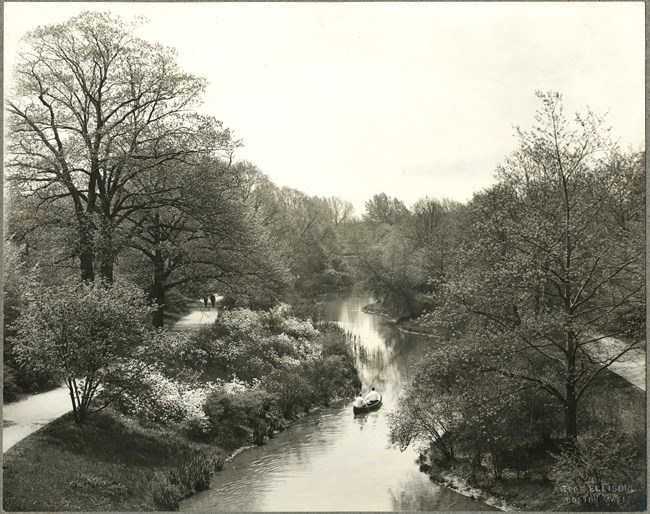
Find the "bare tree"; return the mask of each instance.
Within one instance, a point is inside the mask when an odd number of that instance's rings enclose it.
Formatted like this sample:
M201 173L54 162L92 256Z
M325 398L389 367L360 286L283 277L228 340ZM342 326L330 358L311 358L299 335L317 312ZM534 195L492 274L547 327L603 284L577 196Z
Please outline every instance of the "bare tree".
M337 226L350 220L354 212L354 208L351 202L335 196L325 198L325 202L329 210L332 222Z

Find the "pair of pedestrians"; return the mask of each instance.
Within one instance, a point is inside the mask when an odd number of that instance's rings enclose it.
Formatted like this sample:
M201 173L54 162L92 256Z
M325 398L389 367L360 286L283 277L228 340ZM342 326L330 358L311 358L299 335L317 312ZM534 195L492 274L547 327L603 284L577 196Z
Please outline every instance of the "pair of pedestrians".
M204 301L204 305L207 309L208 305L208 301L209 299L212 308L216 307L215 306L216 300L216 296L213 294L212 294L208 297L209 296L204 296L203 301Z

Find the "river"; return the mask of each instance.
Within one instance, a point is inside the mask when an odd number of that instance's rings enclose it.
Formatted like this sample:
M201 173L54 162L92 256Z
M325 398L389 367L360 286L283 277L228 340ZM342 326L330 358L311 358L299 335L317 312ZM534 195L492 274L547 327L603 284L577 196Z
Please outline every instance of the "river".
M372 385L383 394L383 405L379 410L365 415L353 416L350 400L304 417L264 445L241 452L212 479L211 488L181 502L180 511L393 511L496 510L432 482L415 465L416 452L412 449L402 452L388 445L388 428L387 415L395 406L401 389L410 380L412 364L425 353L432 340L424 337L400 332L383 317L362 312L360 308L373 301L368 295L351 293L337 296L326 302L324 318L337 323L358 337L368 354L359 367L365 393Z

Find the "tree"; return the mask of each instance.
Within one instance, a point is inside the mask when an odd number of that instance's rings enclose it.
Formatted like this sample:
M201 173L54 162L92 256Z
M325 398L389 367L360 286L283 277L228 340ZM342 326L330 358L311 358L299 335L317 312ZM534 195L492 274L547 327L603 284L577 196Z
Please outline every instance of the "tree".
M175 194L166 205L140 211L132 216L131 233L128 244L146 259L146 282L141 282L158 308L153 315L154 326L162 326L167 292L180 287L193 296L203 295L217 288L241 292L243 287L251 287L256 283L263 284L271 295L284 286L282 266L256 225L257 221L244 202L237 167L217 159L205 158L192 164L164 167L151 179L156 182L150 188L173 190ZM126 272L139 273L138 259L131 258Z
M63 23L38 28L27 34L17 66L17 79L8 101L9 142L8 147L10 178L19 182L24 190L36 195L43 202L67 201L73 209L78 235L81 279L93 281L97 273L111 282L116 255L124 245L118 230L135 211L152 208L156 199L165 204L168 191L152 191L140 189L137 178L144 174L153 172L164 163L178 162L192 155L233 149L230 134L217 120L191 112L205 86L205 81L179 70L172 49L143 41L134 35L135 25L111 14L86 12Z
M324 199L330 214L330 218L336 228L340 224L350 220L354 212L354 208L351 202L335 196L332 196Z
M92 283L69 280L62 285L52 286L41 286L35 283L25 291L25 301L15 326L17 333L14 350L20 364L33 370L51 373L63 378L69 390L75 422L81 424L88 415L104 408L115 399L115 395L109 396L101 406L93 406L93 401L102 387L114 377L128 381L127 377L135 377L146 368L145 361L139 358L151 351L152 346L163 343L161 333L148 331L146 320L152 309L142 291L128 284L117 282L112 285L102 281Z
M371 199L366 202L366 211L363 215L363 220L376 223L383 223L391 225L399 223L404 217L408 215L408 210L402 201L396 198L389 197L384 193L374 195Z
M446 462L459 457L471 458L474 471L478 471L485 456L494 478L499 478L508 460L508 454L519 448L521 454L532 450L553 431L548 427L559 417L557 405L549 405L531 385L519 383L506 377L494 378L480 369L485 357L484 352L468 352L473 343L470 339L464 344L448 344L435 347L415 366L413 379L401 395L397 409L390 415L390 441L403 449L415 442L423 443L435 451L436 460ZM517 467L525 467L525 462L509 462Z
M491 358L482 370L537 386L564 408L566 437L574 440L578 433L578 402L603 371L640 344L638 340L628 340L615 350L602 346L609 336L625 335L625 330L614 322L621 311L631 307L645 308L643 264L643 193L638 184L643 171L638 159L622 160L609 140L600 118L591 112L570 122L563 115L561 97L556 93L537 93L543 105L536 115L536 124L531 131L518 130L520 148L497 170L498 184L486 192L476 195L470 207L469 235L460 255L459 272L449 290L451 296L475 321L475 335Z

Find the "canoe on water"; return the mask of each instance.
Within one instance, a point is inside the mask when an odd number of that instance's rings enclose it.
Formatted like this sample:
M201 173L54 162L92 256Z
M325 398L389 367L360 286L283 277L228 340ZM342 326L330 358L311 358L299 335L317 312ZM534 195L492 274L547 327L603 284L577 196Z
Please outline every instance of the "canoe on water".
M378 409L382 403L382 397L380 393L380 398L377 400L369 402L363 407L359 407L353 406L353 411L355 415L358 414L364 413Z

